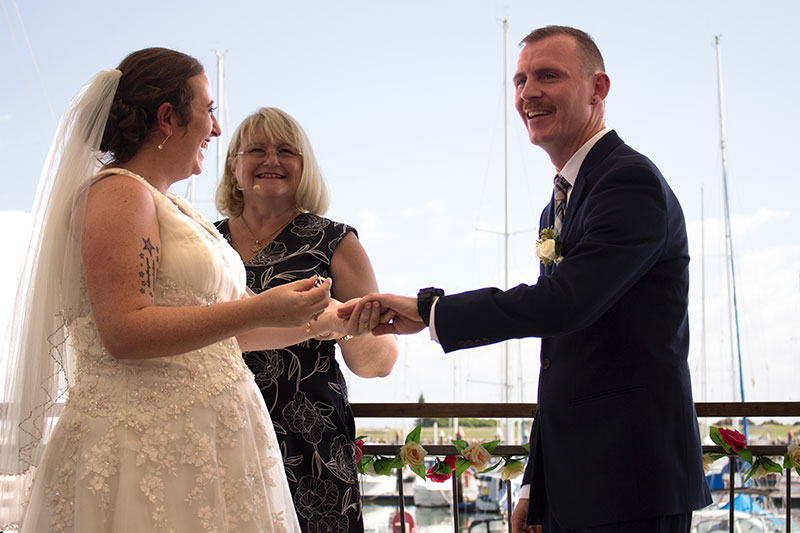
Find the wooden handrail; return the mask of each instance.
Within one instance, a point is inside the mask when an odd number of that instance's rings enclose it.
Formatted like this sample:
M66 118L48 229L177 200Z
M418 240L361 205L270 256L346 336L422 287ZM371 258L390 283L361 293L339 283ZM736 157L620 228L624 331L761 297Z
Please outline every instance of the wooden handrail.
M451 418L455 417L472 418L531 418L535 415L537 403L353 403L351 406L356 417L417 418L421 417L436 418ZM697 402L695 406L698 417L718 418L745 417L800 417L800 402Z

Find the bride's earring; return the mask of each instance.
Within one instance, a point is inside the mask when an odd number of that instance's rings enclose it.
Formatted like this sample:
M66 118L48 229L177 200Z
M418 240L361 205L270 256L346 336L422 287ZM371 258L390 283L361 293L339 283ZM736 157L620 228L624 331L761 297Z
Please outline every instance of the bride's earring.
M160 150L163 150L164 145L171 136L171 133L167 135L167 137L156 147Z

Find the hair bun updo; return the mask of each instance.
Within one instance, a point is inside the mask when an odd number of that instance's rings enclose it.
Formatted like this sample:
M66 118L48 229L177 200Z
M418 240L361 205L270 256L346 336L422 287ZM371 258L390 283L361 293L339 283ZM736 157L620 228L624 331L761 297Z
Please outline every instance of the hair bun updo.
M194 58L180 52L164 48L147 48L130 54L120 64L118 68L122 73L107 120L99 149L109 154L111 162L120 163L132 159L155 126L158 108L165 102L172 104L180 126L186 125L190 119L192 95L188 80L204 72L202 65Z

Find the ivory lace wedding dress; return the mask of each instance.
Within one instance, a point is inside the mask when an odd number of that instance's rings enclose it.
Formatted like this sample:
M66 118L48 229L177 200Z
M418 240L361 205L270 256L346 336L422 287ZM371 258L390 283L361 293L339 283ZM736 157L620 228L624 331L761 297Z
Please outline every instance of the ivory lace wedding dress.
M80 313L70 323L69 336L76 363L74 384L40 462L22 527L23 532L229 532L300 531L269 414L234 337L182 355L134 361L118 361L108 354L100 341L84 286ZM158 249L144 245L139 258L144 268L157 259L160 266L153 290L156 306L201 306L239 298L245 289L245 272L240 258L207 221L178 196L161 194L140 177L122 169L108 169L96 175L123 174L139 181L151 191L158 215L161 245Z

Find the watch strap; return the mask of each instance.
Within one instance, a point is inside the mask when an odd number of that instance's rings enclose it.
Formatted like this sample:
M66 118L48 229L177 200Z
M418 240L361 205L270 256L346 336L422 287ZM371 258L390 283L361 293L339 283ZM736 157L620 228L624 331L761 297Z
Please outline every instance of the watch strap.
M426 327L430 325L430 317L432 305L435 297L440 296L444 296L444 291L441 289L433 287L428 287L419 290L417 297L417 311Z

